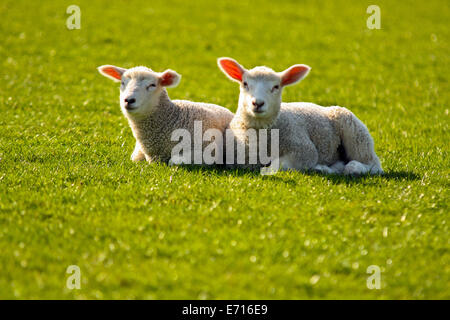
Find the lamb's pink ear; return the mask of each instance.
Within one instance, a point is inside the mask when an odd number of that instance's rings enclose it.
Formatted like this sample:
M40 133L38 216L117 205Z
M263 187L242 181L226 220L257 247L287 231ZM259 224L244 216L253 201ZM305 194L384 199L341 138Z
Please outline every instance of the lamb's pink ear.
M160 75L160 85L164 87L176 87L179 83L181 79L181 75L180 75L176 72L172 70L169 69L165 71Z
M294 65L284 71L280 73L281 79L281 84L282 86L286 86L294 84L306 77L309 72L311 69L309 66L301 64L297 64L299 65Z
M100 73L106 77L107 77L117 82L120 81L123 74L126 70L126 69L118 67L111 65L104 65L97 68Z
M240 82L242 81L243 74L244 74L246 70L239 63L233 59L229 58L219 58L218 61L218 65L221 70L231 79Z

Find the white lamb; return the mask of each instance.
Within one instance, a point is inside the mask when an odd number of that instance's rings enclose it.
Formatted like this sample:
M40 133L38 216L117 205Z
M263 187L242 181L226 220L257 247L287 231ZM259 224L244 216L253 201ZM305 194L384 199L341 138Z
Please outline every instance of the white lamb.
M309 103L281 103L282 89L286 86L296 83L305 77L310 72L310 67L303 65L295 65L282 72L278 73L267 67L257 67L251 70L247 70L234 60L229 58L219 58L218 63L221 70L232 80L240 83L240 93L238 109L229 126L237 141L245 144L248 139L245 133L248 128L259 129L279 129L279 153L280 169L285 170L315 170L327 173L343 173L348 175L371 174L383 174L379 159L375 153L373 140L367 128L352 112L345 108L336 106L330 107L324 107Z
M145 159L149 162L158 161L170 163L173 149L178 142L172 140L172 133L178 129L187 129L192 135L194 132L194 121L201 121L202 129L202 134L209 129L217 129L222 133L233 117L233 113L218 105L179 100L170 100L165 88L177 86L181 78L179 74L171 70L167 70L161 73L157 73L146 67L137 67L126 69L110 65L105 65L98 68L101 74L115 81L121 82L120 91L120 104L122 112L128 120L137 144L130 158L134 161L139 161Z

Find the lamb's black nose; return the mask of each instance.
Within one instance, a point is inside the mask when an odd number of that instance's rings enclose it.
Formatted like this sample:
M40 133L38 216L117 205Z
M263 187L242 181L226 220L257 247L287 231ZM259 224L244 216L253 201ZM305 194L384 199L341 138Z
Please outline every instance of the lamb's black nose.
M134 98L127 98L123 100L125 101L127 105L131 105L136 102L136 99Z
M265 104L263 100L254 99L252 102L253 108L253 112L257 113L261 113L264 111L261 109L264 104Z
M264 104L264 101L258 100L253 100L252 103L257 109L261 108Z

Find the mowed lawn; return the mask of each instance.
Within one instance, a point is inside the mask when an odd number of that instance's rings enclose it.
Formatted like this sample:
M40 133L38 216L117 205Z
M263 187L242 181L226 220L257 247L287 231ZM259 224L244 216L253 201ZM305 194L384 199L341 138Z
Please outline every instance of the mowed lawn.
M167 299L330 299L341 298L410 299L450 299L449 208L449 18L449 1L214 1L61 1L1 0L0 7L0 299L106 299L110 298ZM299 84L285 89L283 101L310 101L323 105L340 105L349 108L369 127L386 176L353 178L294 172L265 176L250 172L130 162L135 141L119 107L119 85L101 76L95 68L105 63L126 67L145 65L159 72L171 67L183 76L179 87L168 90L171 98L217 103L236 111L239 87L224 77L215 63L219 56L232 56L248 68L263 64L280 71L297 62L312 66L311 74ZM81 7L81 30L66 29L66 7L73 3ZM366 7L376 3L381 9L381 30L368 30ZM69 265L78 265L81 271L81 290L69 290L66 286ZM381 290L367 288L367 268L373 264L381 269Z

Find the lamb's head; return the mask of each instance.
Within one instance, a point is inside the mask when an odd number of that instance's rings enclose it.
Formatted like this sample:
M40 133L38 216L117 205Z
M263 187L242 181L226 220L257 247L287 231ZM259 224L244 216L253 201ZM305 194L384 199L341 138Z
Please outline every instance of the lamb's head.
M280 109L282 96L282 89L286 86L294 84L301 80L308 74L310 67L303 65L294 65L282 72L278 73L267 67L256 67L248 71L236 61L230 58L219 58L218 61L219 68L232 80L240 83L240 92L238 112L242 112L251 117L263 119L270 119L276 117Z
M181 78L179 74L169 69L161 73L157 73L146 67L137 67L126 69L110 65L99 66L98 69L101 74L117 82L121 82L120 89L120 104L122 111L126 116L137 115L145 115L152 111L154 107L158 105L160 101L160 97L165 87L173 87L177 86Z

